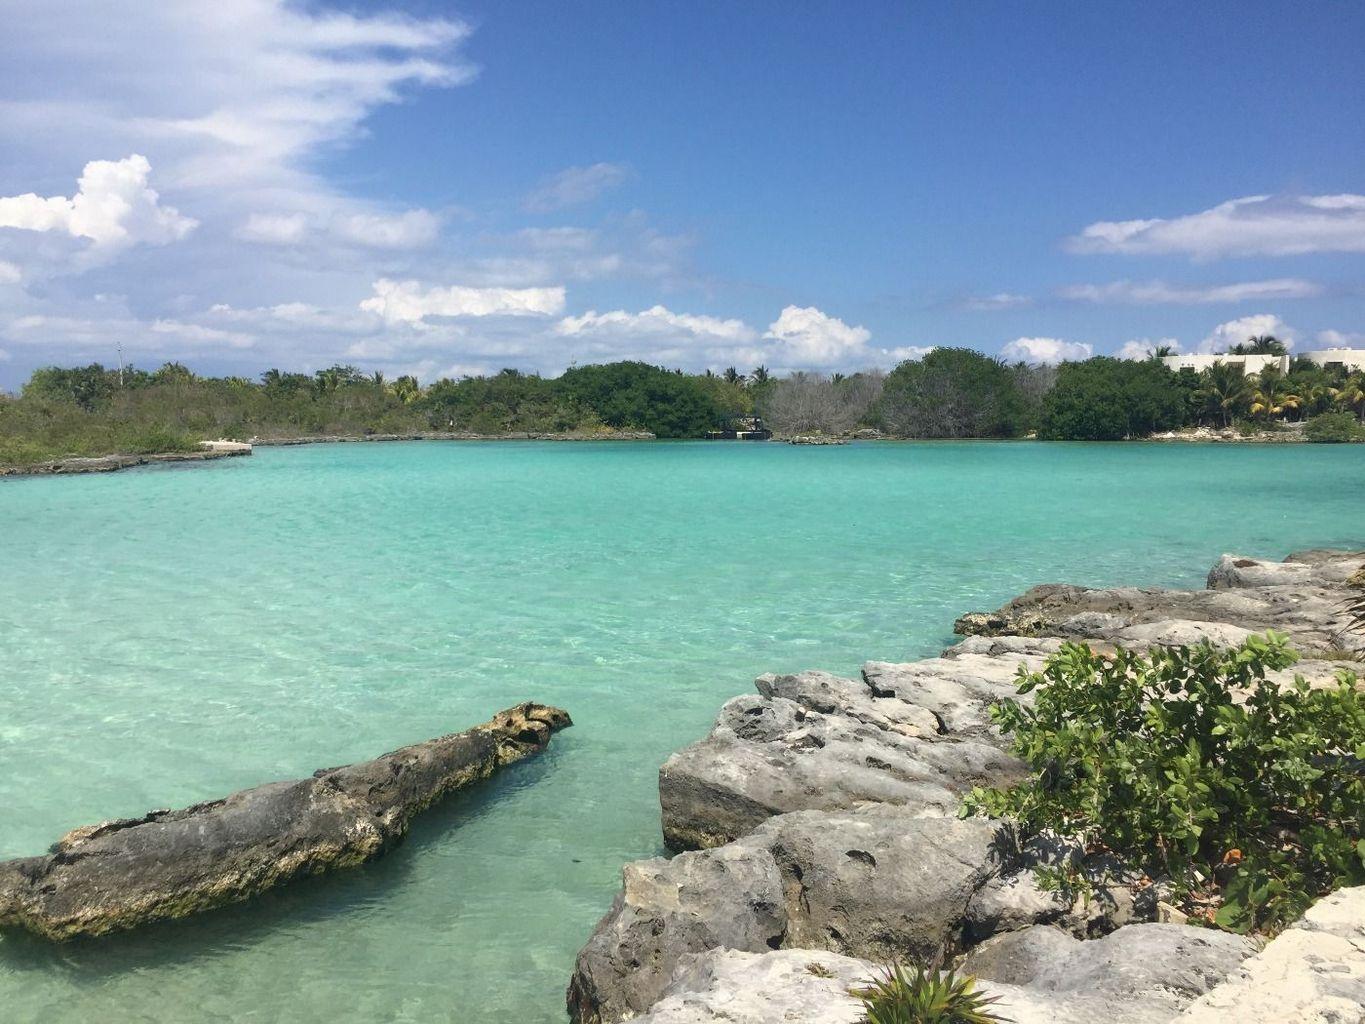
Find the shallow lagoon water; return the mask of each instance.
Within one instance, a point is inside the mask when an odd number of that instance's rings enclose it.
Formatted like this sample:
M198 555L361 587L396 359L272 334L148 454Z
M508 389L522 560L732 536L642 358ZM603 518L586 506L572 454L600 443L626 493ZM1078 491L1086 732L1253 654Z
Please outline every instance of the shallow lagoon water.
M577 722L542 756L420 818L409 841L381 862L292 886L252 903L129 935L53 947L13 934L0 939L0 1020L21 1021L559 1022L573 956L613 897L622 861L659 853L656 769L670 751L704 734L724 698L748 690L756 673L818 667L851 674L863 660L929 656L950 641L952 619L1043 581L1201 585L1204 570L1225 549L1277 558L1295 547L1365 544L1365 446L870 444L819 448L715 443L410 443L260 449L251 459L87 477L0 481L0 858L38 853L70 826L195 802L268 780L295 777L476 723L524 698L563 705Z

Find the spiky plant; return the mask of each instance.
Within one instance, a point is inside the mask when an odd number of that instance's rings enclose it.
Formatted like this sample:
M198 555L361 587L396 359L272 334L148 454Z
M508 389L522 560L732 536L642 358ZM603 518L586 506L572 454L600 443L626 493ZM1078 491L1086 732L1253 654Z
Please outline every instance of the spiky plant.
M1346 580L1348 586L1356 588L1357 593L1348 600L1345 609L1351 616L1351 623L1349 628L1354 631L1365 632L1365 567L1363 567Z
M885 969L885 976L871 985L854 993L864 1004L867 1024L1008 1024L988 1008L998 1000L977 991L975 977L957 976L954 971L941 972L918 965L910 975L899 963Z

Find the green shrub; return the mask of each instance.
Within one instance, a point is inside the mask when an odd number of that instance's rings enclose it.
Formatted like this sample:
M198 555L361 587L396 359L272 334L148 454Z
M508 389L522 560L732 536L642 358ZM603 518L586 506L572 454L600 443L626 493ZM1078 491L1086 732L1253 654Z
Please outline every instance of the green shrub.
M1043 398L1039 438L1053 440L1105 441L1145 437L1155 432L1171 430L1183 425L1187 417L1188 397L1179 380L1163 363L1155 360L1134 361L1105 357L1096 357L1080 362L1065 363L1059 368L1055 387Z
M918 966L912 976L897 964L886 970L885 976L866 988L855 992L864 1004L867 1024L997 1024L1003 1020L988 1010L998 1000L994 997L987 997L975 990L975 979L969 976L958 977L951 971L942 974Z
M1296 658L1283 637L1269 632L1232 650L1202 646L1155 649L1147 659L1121 648L1112 657L1069 643L1036 674L1021 671L1019 692L1035 694L1032 707L1010 700L993 709L994 719L1035 775L1011 790L976 789L968 796L963 811L1016 818L1025 836L1052 829L1110 850L1153 873L1166 873L1190 908L1228 931L1273 930L1298 916L1315 898L1340 886L1365 882L1365 770L1365 699L1352 673L1341 671L1335 688L1311 689L1299 676L1289 688L1265 680L1266 672L1288 667Z
M1307 440L1318 443L1338 443L1365 440L1365 427L1351 413L1341 412L1331 412L1312 417L1305 424L1304 433Z

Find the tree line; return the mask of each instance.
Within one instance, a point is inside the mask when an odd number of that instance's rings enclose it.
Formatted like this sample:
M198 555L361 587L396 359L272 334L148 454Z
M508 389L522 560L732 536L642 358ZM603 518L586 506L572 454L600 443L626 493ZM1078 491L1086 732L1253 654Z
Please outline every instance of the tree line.
M18 395L0 395L0 464L19 464L62 456L190 448L199 438L450 431L489 435L647 430L662 438L693 438L757 414L780 435L815 433L846 435L862 429L903 438L1039 438L1067 440L1118 440L1196 425L1251 428L1292 420L1317 420L1309 434L1320 439L1355 439L1365 432L1365 376L1295 360L1287 373L1273 367L1249 376L1233 363L1219 362L1203 372L1170 370L1157 356L1140 362L1101 356L1056 367L1006 363L968 348L939 348L890 370L842 374L798 372L776 377L765 368L689 374L634 361L574 367L553 378L507 369L491 375L439 380L426 388L410 375L391 379L341 364L309 374L269 369L257 379L200 376L176 362L155 370L47 367L35 371ZM1256 338L1239 347L1245 352L1284 351L1274 338Z

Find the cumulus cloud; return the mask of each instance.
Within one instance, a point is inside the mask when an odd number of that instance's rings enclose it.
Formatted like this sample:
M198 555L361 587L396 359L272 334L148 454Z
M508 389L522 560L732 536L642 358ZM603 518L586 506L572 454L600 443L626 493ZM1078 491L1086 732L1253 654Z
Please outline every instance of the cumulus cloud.
M1010 342L1001 348L1001 356L1008 361L1020 361L1039 364L1055 364L1065 361L1074 361L1088 359L1093 353L1093 347L1086 343L1069 342L1061 339L1042 337L1022 337Z
M225 349L249 349L255 345L255 337L242 332L218 329L176 319L139 320L126 315L112 313L106 316L62 316L31 314L15 318L3 330L8 344L45 347L59 346L106 359L118 348L136 352L192 352L199 355Z
M1095 303L1162 304L1207 304L1230 303L1258 300L1314 297L1322 293L1322 287L1313 282L1294 277L1213 286L1178 286L1159 281L1138 282L1123 280L1102 285L1086 284L1070 286L1059 289L1058 296L1065 299Z
M544 181L523 199L523 210L535 213L550 212L591 201L625 182L629 176L629 169L623 165L603 162L586 166L569 167Z
M1033 300L1029 296L1006 292L1000 292L992 295L971 297L963 302L964 308L976 311L990 311L1011 309L1025 307L1031 305Z
M1199 345L1200 353L1213 353L1224 352L1236 344L1243 343L1253 336L1273 335L1285 344L1286 348L1293 349L1298 332L1276 315L1266 313L1246 316L1219 324Z
M373 285L374 295L360 303L359 309L378 314L388 321L417 322L429 317L544 316L556 315L562 312L565 302L565 290L562 286L518 289L493 287L482 288L457 285L424 289L420 283L412 280L399 282L380 278Z
M626 334L670 335L680 333L702 338L716 339L732 342L752 342L757 336L757 331L739 319L722 319L710 316L675 313L660 304L638 313L632 313L622 310L600 313L591 310L580 316L565 317L556 326L556 333L566 336L574 336L603 332Z
M1167 348L1173 353L1180 353L1180 344L1176 338L1166 337L1154 340L1146 338L1132 339L1124 343L1116 354L1117 358L1131 360L1144 360L1151 357L1159 348Z
M134 154L117 161L97 160L86 163L73 197L62 196L42 197L32 193L0 198L0 226L40 232L57 232L91 240L97 249L112 250L140 243L159 245L182 239L197 226L197 220L180 214L174 207L160 205L158 193L147 185L152 166L144 155Z
M830 316L815 307L800 307L790 304L782 310L778 317L769 327L764 337L779 343L780 360L784 366L827 366L843 364L865 352L872 333L863 326L850 326L839 318Z
M1320 252L1365 252L1365 195L1345 194L1314 196L1252 196L1230 200L1205 211L1178 217L1095 222L1067 241L1068 249L1080 253L1182 254L1203 260L1244 255L1289 255Z

